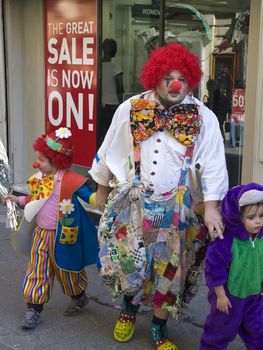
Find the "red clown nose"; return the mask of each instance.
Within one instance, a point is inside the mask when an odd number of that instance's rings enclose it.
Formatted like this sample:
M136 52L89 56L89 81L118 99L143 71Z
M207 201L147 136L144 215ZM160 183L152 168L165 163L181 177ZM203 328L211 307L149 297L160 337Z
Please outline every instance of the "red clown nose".
M180 81L176 80L174 80L170 85L170 89L175 92L179 92L182 87L182 83Z
M37 161L35 161L32 163L32 167L35 169L38 169L40 165Z

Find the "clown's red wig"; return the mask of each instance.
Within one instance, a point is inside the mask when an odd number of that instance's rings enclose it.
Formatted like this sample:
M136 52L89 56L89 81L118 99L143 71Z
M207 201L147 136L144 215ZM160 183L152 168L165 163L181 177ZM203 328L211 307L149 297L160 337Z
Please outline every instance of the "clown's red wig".
M184 77L188 83L190 89L196 88L199 84L200 80L202 76L202 71L200 67L200 62L198 57L190 52L188 48L185 47L177 43L173 42L166 45L151 52L149 60L143 65L141 75L141 81L143 85L146 89L154 89L167 74L174 70L178 70Z
M68 156L60 152L52 150L47 144L45 139L46 135L42 135L36 139L33 145L33 149L40 152L50 160L52 164L53 165L59 169L65 169L70 168L73 162L73 160L72 155Z

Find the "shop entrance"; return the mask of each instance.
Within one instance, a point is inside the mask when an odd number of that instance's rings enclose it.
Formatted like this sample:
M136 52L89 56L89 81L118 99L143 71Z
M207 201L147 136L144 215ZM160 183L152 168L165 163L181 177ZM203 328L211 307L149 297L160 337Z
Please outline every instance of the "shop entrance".
M143 91L139 79L142 66L149 56L149 51L168 42L176 41L185 45L194 53L200 57L203 73L203 79L198 89L191 93L205 103L216 114L224 140L231 187L240 183L245 115L246 65L247 60L249 27L250 1L229 0L225 1L189 1L185 2L171 1L139 1L103 0L102 5L102 42L107 38L115 39L117 46L116 54L112 59L112 63L117 66L123 82L122 101ZM103 102L101 99L101 111L99 124L103 122ZM103 66L102 68L102 82L103 80ZM100 56L103 58L103 49Z

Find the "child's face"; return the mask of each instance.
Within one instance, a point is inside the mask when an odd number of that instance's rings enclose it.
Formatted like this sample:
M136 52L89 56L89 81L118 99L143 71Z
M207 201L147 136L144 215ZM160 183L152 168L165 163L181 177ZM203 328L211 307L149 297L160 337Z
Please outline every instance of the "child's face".
M263 204L259 205L248 205L245 209L243 217L243 221L245 228L250 234L255 235L258 233L263 226Z
M39 170L46 175L56 174L57 168L50 162L49 158L48 158L42 153L38 151L36 152L37 156L37 160L39 164Z

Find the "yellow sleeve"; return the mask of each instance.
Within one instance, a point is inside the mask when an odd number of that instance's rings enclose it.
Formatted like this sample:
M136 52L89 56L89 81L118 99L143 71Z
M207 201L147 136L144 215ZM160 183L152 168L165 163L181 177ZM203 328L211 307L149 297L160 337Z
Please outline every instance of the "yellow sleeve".
M89 200L89 204L95 207L97 206L96 201L96 192L93 192L90 196Z

